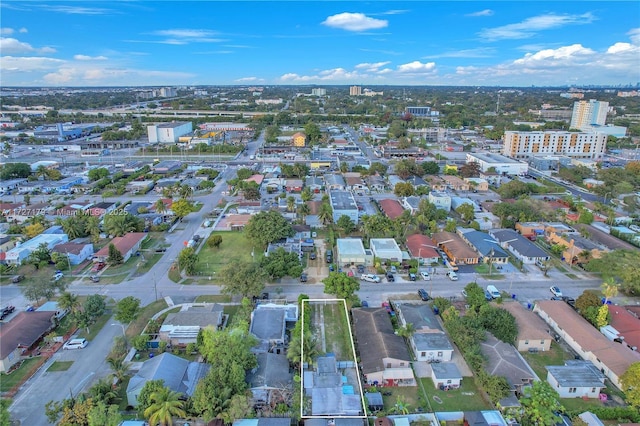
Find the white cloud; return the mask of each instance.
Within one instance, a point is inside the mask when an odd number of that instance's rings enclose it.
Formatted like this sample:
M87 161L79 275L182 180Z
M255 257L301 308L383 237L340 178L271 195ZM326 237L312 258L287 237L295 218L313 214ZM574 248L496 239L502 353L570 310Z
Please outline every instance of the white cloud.
M487 41L495 41L505 39L522 39L531 37L540 31L557 28L569 25L576 25L587 24L592 22L597 18L590 12L579 15L565 15L549 14L536 16L528 18L521 22L506 25L493 28L483 29L478 35L483 39Z
M545 66L566 65L570 62L589 56L593 56L596 52L589 48L585 48L580 44L575 44L568 46L564 46L557 49L547 49L539 51L533 54L529 53L525 54L524 58L518 59L514 61L514 64L530 66L536 66L540 65Z
M611 46L607 49L606 53L610 54L627 53L640 53L640 46L634 46L632 43L618 42Z
M0 35L10 35L14 33L16 31L12 28L4 27L2 28L0 28Z
M370 72L378 71L379 69L380 68L390 63L390 61L384 61L386 62L368 63L362 63L355 66L354 68L359 70L361 69Z
M492 16L494 13L494 11L490 9L486 9L468 14L464 16L473 17L477 17Z
M480 47L482 48L466 49L454 51L445 52L438 54L423 56L423 59L450 58L486 58L494 56L495 52L495 49L487 47Z
M635 28L627 32L627 34L632 42L637 45L640 45L640 28Z
M44 70L50 70L65 63L65 61L57 59L44 57L25 57L3 56L2 61L3 72L28 72Z
M19 31L18 29L19 33L26 33L28 32L27 28L22 27L21 29L20 27Z
M426 63L422 63L419 61L415 61L400 65L397 67L397 71L400 73L414 74L431 73L435 71L436 64L433 62Z
M41 5L43 9L55 12L70 14L87 15L100 15L114 13L115 11L111 9L86 7L65 5Z
M156 41L156 43L175 45L185 45L191 43L214 43L228 41L223 39L216 38L212 37L218 33L210 30L200 29L168 29L166 30L159 30L153 32L150 34L165 37L167 39Z
M35 48L28 43L20 41L14 38L4 37L0 37L0 51L4 54L23 54L32 53L47 54L56 52L56 50L50 47Z
M411 10L403 9L398 9L396 10L389 10L381 13L381 15L395 15L409 13L410 11Z
M90 67L86 68L81 66L63 66L50 73L46 74L42 77L47 84L58 85L66 85L72 82L74 86L88 85L122 85L127 84L138 85L161 84L168 84L182 81L195 77L191 73L133 69L127 68L98 68Z
M78 55L74 55L74 59L78 61L103 61L108 59L107 57L103 56L97 56L93 57L88 55L76 54Z
M234 81L239 83L256 82L263 82L264 80L264 79L253 76L251 77L245 77L234 80Z
M343 29L343 30L359 32L368 30L386 28L388 25L388 21L369 17L362 13L353 13L345 12L327 17L325 21L322 22L322 24L329 27Z

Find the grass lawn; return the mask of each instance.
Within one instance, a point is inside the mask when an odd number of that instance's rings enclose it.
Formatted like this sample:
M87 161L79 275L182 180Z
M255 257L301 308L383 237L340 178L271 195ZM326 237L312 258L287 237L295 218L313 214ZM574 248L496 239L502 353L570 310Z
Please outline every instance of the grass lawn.
M243 232L212 232L211 235L221 235L223 240L219 248L211 248L207 246L205 241L201 250L198 255L198 261L195 266L195 275L206 276L213 276L225 266L230 263L243 263L252 261L251 252L259 253L260 249L255 247L246 237Z
M126 262L122 264L116 265L110 265L104 269L104 273L108 275L114 275L121 274L126 272L130 272L132 269L136 267L137 263L141 261L140 257L133 255Z
M95 322L89 327L89 334L85 328L79 329L78 337L87 339L89 341L93 340L100 331L105 325L110 318L112 314L110 311L106 311L104 314L97 318Z
M315 304L313 309L323 309L324 317L324 333L326 341L326 348L327 352L334 353L337 359L344 360L353 360L353 354L351 346L350 334L346 320L346 314L344 306L341 302L330 303L330 302L326 304Z
M56 361L47 369L47 373L48 372L67 371L71 366L73 363L73 361Z
M143 308L138 316L134 321L130 323L126 330L126 335L128 339L129 339L140 334L146 326L148 322L152 317L155 314L167 307L166 301L163 299L151 303Z
M430 404L434 411L471 411L492 409L491 407L483 398L472 377L465 377L461 383L461 387L455 390L443 391L435 388L434 384L431 378L422 378L420 379L428 396ZM441 404L434 399L436 395L442 402Z
M119 407L120 411L124 411L126 410L128 406L127 393L126 394L127 387L131 377L126 375L122 382L121 381L118 385L118 391Z
M100 275L100 279L99 283L100 285L113 284L120 284L123 280L127 278L129 274L128 273L124 273L113 275L109 274L109 270L107 270L107 273L103 275ZM86 281L88 283L93 283L88 276L82 281Z
M181 278L181 275L177 265L173 264L175 265L171 267L168 272L168 278L171 280L176 283L180 282Z
M231 296L229 295L201 295L197 297L196 296L195 303L230 303L231 301Z
M591 408L600 407L606 406L596 398L583 400L582 398L560 398L559 400L563 407L568 411L574 411L578 412L587 411Z
M504 280L504 274L497 273L496 266L491 267L491 274L489 274L489 265L485 264L480 264L475 266L475 271L486 279L497 280Z
M63 336L65 335L72 330L74 326L74 322L71 315L65 315L60 321L58 325L55 330L55 333L59 336Z
M235 316L240 308L240 305L226 305L223 310L224 314L228 315L229 317L227 322L227 326L231 324Z
M21 383L29 377L29 376L38 365L44 363L46 359L42 357L27 358L23 361L21 366L9 374L1 373L0 376L0 392L6 392L10 390L15 386Z
M383 395L384 409L387 413L393 413L393 410L399 398L406 405L407 405L410 412L414 412L416 408L423 408L423 411L428 411L426 406L421 406L422 399L419 397L423 394L419 387L408 386L406 387L386 387L382 390L385 392L391 391L391 395L387 396Z
M162 257L164 255L161 253L157 254L154 254L150 256L145 256L145 261L143 261L141 265L137 268L137 275L142 275L149 271Z
M573 356L562 349L562 347L555 342L552 341L551 346L549 351L533 353L525 352L521 352L522 355L541 380L545 380L547 376L547 371L545 366L550 365L564 365L565 360L573 359Z

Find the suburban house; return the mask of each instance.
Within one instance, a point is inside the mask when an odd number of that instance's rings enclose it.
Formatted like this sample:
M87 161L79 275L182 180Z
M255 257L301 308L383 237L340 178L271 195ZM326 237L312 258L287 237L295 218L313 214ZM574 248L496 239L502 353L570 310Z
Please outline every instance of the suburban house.
M426 264L437 263L440 257L433 244L433 241L428 236L421 234L414 234L407 237L406 245L409 253L412 258L418 259L419 264Z
M326 190L330 191L331 190L344 191L346 187L346 183L342 175L334 174L324 174L325 186Z
M301 179L287 179L285 182L285 190L288 192L301 192L302 190L303 184L303 180Z
M401 325L413 324L415 331L409 339L410 345L417 361L429 361L446 362L451 360L453 355L453 347L433 311L429 305L425 304L396 303L396 310Z
M402 201L402 205L404 209L409 210L412 215L416 214L419 208L421 200L421 198L417 196L411 196L407 197L403 197Z
M478 264L481 256L472 248L457 234L452 232L443 231L441 232L437 232L432 235L433 242L446 253L450 260L457 264Z
M524 264L534 264L547 261L551 258L547 253L535 244L514 230L510 229L497 229L495 230L490 230L489 234L499 242L502 247L508 250L519 260Z
M390 219L395 219L401 215L404 211L403 207L397 200L393 199L381 199L383 200L378 200L378 204L385 215Z
M482 178L464 178L464 180L468 183L470 188L473 189L477 191L484 192L489 190L489 185L488 181Z
M353 191L366 191L367 187L361 177L360 173L353 172L343 173L346 184L346 189Z
M279 354L284 352L286 344L286 326L296 322L298 318L298 306L294 304L286 305L267 303L265 304L258 304L251 314L251 320L249 332L258 339L258 344L254 349L255 353L268 352Z
M369 176L367 179L367 184L370 190L373 191L378 192L382 192L386 189L386 184L383 178L378 175L373 175L375 176Z
M470 191L470 183L456 176L452 175L443 175L441 178L445 183L448 189L458 191Z
M195 362L191 362L183 358L174 355L166 352L144 361L140 369L130 380L127 387L127 397L128 405L135 407L138 405L137 399L146 382L152 380L163 380L165 386L171 390L188 396L192 396L199 381L206 376L210 368L209 364Z
M369 243L371 250L373 254L377 259L390 261L395 262L401 262L403 258L402 252L395 239L391 238L371 238Z
M406 179L406 182L411 184L416 188L424 186L428 186L428 183L422 178L418 176L410 176L410 177Z
M50 250L51 250L57 245L68 241L68 236L63 233L44 233L44 232L7 251L5 255L5 261L7 264L18 265L22 264L42 243Z
M324 186L324 182L320 177L316 176L308 176L305 180L305 187L309 188L310 191L314 193L319 193L322 189Z
M368 384L375 386L415 386L416 382L411 365L411 357L403 338L395 333L388 314L384 307L372 308L351 309L356 348L360 359L360 368Z
M467 228L458 228L458 234L474 249L482 256L482 261L485 263L498 264L507 264L509 260L509 255L503 250L498 242L488 234L483 232Z
M100 217L116 209L116 203L112 202L101 202L91 205L88 209L91 215Z
M446 191L448 188L447 182L441 177L440 176L432 175L427 178L429 182L429 185L432 191Z
M615 386L621 389L619 377L624 374L631 364L640 361L640 354L623 345L614 344L582 317L564 301L544 300L536 303L534 309L549 326L583 359L591 362L610 379Z
M547 377L547 381L552 388L558 393L561 398L598 398L601 391L605 386L605 377L590 361L574 360L567 360L563 366L547 366L548 373Z
M329 190L329 199L333 212L333 219L334 223L337 223L341 216L348 216L357 225L359 221L359 212L357 204L353 195L350 191Z
M4 322L0 324L0 372L6 372L15 364L21 360L24 353L35 345L38 341L55 327L55 312L41 311L39 312L20 312L12 319L8 322Z
M395 186L399 183L405 183L405 181L403 179L396 175L388 175L387 178L391 190L394 190Z
M223 306L218 304L207 304L203 306L191 306L178 312L168 314L161 327L159 333L159 339L175 346L183 346L189 343L196 343L197 337L201 329L209 326L218 329L223 326L224 321Z
M246 381L249 383L249 387L251 391L254 406L258 408L266 406L274 408L280 403L285 402L285 395L290 392L293 384L293 375L290 370L289 365L289 361L284 353L280 354L264 352L257 354L257 367L247 373Z
M361 396L355 393L354 382L355 378L343 375L343 368L355 368L354 361L338 361L333 353L317 357L312 367L303 371L303 380L304 394L311 397L311 416L334 416L338 417L349 416L362 416L363 410ZM326 426L327 418L317 420L322 420ZM336 422L336 426L340 423Z
M455 363L451 362L445 362L441 363L434 363L430 364L431 370L432 371L431 376L433 382L436 389L454 389L459 388L462 380L462 375Z
M480 343L480 350L487 360L485 368L486 372L492 376L502 376L506 378L511 387L511 391L521 395L524 386L531 385L534 381L539 379L534 372L513 345L500 341L490 333L486 333L486 340ZM504 399L509 400L513 395ZM506 404L501 405L506 406Z
M548 327L541 318L518 302L506 302L501 305L501 307L511 313L515 318L518 328L518 333L515 346L521 352L527 351L532 352L546 351L550 350L552 337L547 331Z
M451 210L451 197L448 193L439 191L431 191L428 195L428 199L430 203L435 204L436 208L441 209L447 211L447 212Z
M522 235L527 238L533 239L534 237L543 236L545 232L545 224L537 222L517 222L515 226L515 230L519 232Z
M593 242L577 234L561 234L551 231L546 234L547 241L551 244L563 245L565 249L562 254L562 258L566 263L571 264L579 263L582 260L586 260L585 257L592 258L600 258L605 251Z
M116 237L112 239L110 243L106 245L94 255L94 262L106 262L109 255L109 245L113 244L123 257L123 263L125 262L140 249L142 242L147 238L148 234L139 232L131 232L121 237Z
M373 265L373 253L369 250L365 249L362 240L359 238L338 238L336 241L336 249L335 260L338 265L362 265L369 266Z
M68 242L56 245L52 250L52 252L60 253L62 255L66 256L68 260L71 265L78 265L83 262L91 256L94 252L94 248L92 243L83 243Z
M640 320L637 313L618 305L608 305L611 320L610 325L624 337L623 344L630 348L637 350L640 346Z

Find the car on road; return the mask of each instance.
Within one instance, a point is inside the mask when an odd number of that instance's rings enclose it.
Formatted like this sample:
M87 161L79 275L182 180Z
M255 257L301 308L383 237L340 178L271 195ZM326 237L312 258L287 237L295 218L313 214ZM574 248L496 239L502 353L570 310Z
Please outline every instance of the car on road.
M63 347L64 350L77 349L82 349L86 347L88 343L87 339L81 338L73 338L75 339L71 339L64 344Z
M431 300L431 298L425 289L420 289L419 291L418 289L418 294L420 297L422 301L427 301Z
M306 273L302 273L300 277L300 282L307 282L308 280L308 275Z
M429 273L425 271L421 271L420 274L421 278L426 281L430 281L431 279L431 277Z
M92 282L96 282L96 283L100 281L100 277L97 275L92 275L91 274L90 279Z
M455 271L449 270L446 275L447 275L449 279L453 281L457 281L458 280L458 276Z
M364 308L365 308L369 307L369 305L367 301L366 300L362 300L361 302L361 306Z
M551 286L550 288L550 292L556 297L562 298L563 295L561 290L559 287L555 286Z
M362 274L361 279L368 282L378 283L382 282L381 281L380 277L374 274Z

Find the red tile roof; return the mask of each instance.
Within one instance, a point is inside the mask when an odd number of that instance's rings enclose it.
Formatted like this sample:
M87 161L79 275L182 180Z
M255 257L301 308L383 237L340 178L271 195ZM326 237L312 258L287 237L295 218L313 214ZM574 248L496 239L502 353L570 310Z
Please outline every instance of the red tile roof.
M146 233L136 232L138 233L129 233L121 237L115 237L110 243L114 244L114 245L123 256L130 251L137 243L146 238L148 234ZM105 246L94 255L97 257L104 257L109 255L109 244Z
M394 219L398 217L403 213L404 209L397 200L389 199L384 199L379 201L379 204L385 215L391 219Z
M406 245L410 253L414 257L419 257L424 259L431 258L438 258L439 256L438 252L432 247L434 244L432 240L427 236L420 234L414 234L407 237Z
M637 317L622 306L616 305L610 305L608 306L611 317L611 326L617 330L624 338L624 342L628 345L632 347L640 348L640 321Z

